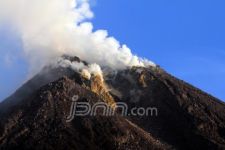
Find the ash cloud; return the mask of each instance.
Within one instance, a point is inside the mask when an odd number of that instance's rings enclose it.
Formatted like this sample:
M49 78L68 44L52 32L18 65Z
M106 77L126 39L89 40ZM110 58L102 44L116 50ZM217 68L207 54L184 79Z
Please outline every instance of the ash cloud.
M84 60L85 60L92 64L97 64L101 66L106 66L116 70L117 69L122 69L133 66L145 66L150 65L154 66L155 64L148 60L140 58L137 56L132 54L131 50L126 45L122 45L114 38L109 36L106 30L101 30L93 31L93 26L90 20L94 15L90 8L90 2L87 0L0 0L0 24L6 22L12 25L16 33L20 36L23 46L24 53L30 65L30 70L32 74L37 73L44 66L48 64L53 60L63 55L77 56Z

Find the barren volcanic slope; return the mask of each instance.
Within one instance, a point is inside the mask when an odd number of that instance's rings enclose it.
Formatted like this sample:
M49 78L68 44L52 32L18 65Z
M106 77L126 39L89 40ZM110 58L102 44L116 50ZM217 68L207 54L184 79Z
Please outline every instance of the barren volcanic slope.
M128 69L115 72L105 69L103 78L104 82L99 75L92 75L90 80L79 73L75 72L69 68L52 68L46 67L37 75L25 84L14 94L0 104L0 149L37 149L60 150L113 149L125 150L164 149L225 149L225 104L219 100L184 82L173 77L158 67L151 67L147 68L135 67ZM96 116L76 116L71 122L67 122L66 117L70 114L71 100L74 95L79 95L79 102L89 102L92 106L97 102L104 102L111 106L117 102L126 102L130 109L134 107L144 107L142 108L154 107L158 109L158 116L121 116L118 112L113 116L104 116L101 110L97 112ZM79 58L75 57L73 58L64 58L73 61L80 62Z

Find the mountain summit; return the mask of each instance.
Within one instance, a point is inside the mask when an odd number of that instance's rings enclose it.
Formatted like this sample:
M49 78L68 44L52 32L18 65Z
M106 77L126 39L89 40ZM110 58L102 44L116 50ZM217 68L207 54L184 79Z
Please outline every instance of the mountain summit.
M116 71L106 67L102 69L101 73L90 69L74 71L74 68L63 65L56 67L46 67L39 73L21 87L15 93L0 104L0 150L23 149L27 150L30 149L38 150L42 149L53 150L84 150L88 149L99 150L105 149L132 150L167 149L206 149L210 150L217 149L225 149L225 104L221 101L198 89L170 75L158 66L140 67L134 67ZM74 107L74 96L78 97L75 101L92 106L98 103L107 105L111 110L115 110L118 104L126 104L128 113L135 109L141 108L139 113L122 115L120 109L111 115L105 115L103 107L98 109L94 115L89 114L85 115L74 115L70 121L67 119ZM88 68L90 64L81 60L77 57L70 57L64 56L63 59L70 63L81 63ZM145 110L149 110L150 114L141 115Z

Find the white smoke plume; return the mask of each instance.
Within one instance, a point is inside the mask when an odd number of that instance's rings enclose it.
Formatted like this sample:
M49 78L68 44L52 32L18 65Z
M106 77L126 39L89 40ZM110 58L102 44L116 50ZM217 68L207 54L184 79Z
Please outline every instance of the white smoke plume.
M93 31L93 24L87 21L93 17L88 0L0 0L0 23L10 23L14 28L18 35L19 34L22 41L24 53L28 59L32 72L35 73L52 60L60 56L64 55L77 56L91 64L96 63L102 66L107 66L113 69L123 69L132 66L137 66L156 65L146 59L142 59L132 54L130 49L126 45L122 45L114 38L108 36L107 30L101 30ZM84 72L93 72L89 70ZM96 68L96 66L92 68Z
M76 72L80 72L82 76L88 79L89 80L91 79L92 75L97 76L95 75L99 75L103 81L103 73L101 67L97 64L96 63L92 64L85 65L83 62L72 61L72 62L69 60L63 58L59 58L56 62L57 63L51 64L53 67L60 66L64 68L70 68Z

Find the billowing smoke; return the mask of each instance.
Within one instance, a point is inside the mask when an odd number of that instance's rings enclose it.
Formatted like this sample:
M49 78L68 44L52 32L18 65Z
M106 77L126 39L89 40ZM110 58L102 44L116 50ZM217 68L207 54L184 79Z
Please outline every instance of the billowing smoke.
M145 59L142 59L132 54L130 49L126 45L122 45L114 38L108 36L107 30L101 30L93 31L93 24L87 21L93 17L93 14L90 8L88 0L0 0L0 23L7 23L11 24L19 35L23 43L23 47L24 53L28 59L32 72L35 73L41 69L45 65L54 59L62 55L77 56L86 61L92 64L98 64L101 66L107 66L113 69L122 69L131 66L140 66L153 65L155 64ZM83 73L87 74L87 72L93 72L93 68L99 68L94 65L84 69Z
M97 64L96 63L92 64L85 64L82 62L75 61L71 61L67 59L65 59L61 57L55 62L53 62L54 64L51 63L51 64L53 67L58 66L65 68L69 68L77 72L80 72L81 73L83 77L87 78L89 80L91 79L92 75L97 76L95 75L100 75L100 76L103 81L103 75L101 67Z

